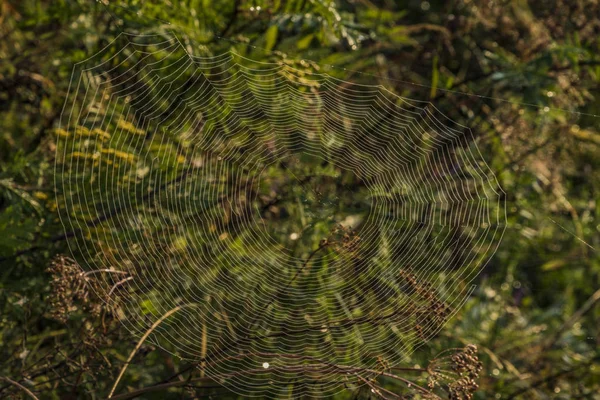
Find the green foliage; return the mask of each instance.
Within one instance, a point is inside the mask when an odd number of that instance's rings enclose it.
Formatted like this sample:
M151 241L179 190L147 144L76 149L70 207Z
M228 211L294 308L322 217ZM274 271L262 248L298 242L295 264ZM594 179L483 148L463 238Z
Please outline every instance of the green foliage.
M152 136L142 147L131 146L132 141L149 133L119 109L110 129L98 130L85 126L64 127L59 121L74 64L103 49L109 67L117 63L108 59L126 43L121 31L168 36L173 33L197 55L213 56L231 50L260 62L279 62L309 72L319 72L359 83L384 86L394 93L413 99L430 100L443 114L472 129L473 139L507 194L508 226L501 246L476 281L478 289L440 333L406 359L406 366L387 366L382 358L382 371L394 367L413 384L428 387L433 367L445 350L476 344L483 365L474 399L598 398L600 390L599 330L600 244L600 157L599 43L600 11L597 4L562 0L476 4L470 2L296 1L242 0L217 2L197 0L166 3L151 1L3 1L0 5L0 307L0 377L15 381L42 398L105 398L137 340L119 323L121 298L128 292L115 270L98 274L110 287L94 286L97 273L84 278L96 291L76 291L78 279L71 282L67 319L57 318L53 297L57 292L56 277L72 271L62 258L61 269L47 270L56 254L70 254L66 238L93 245L119 262L144 248L116 249L105 240L111 227L85 208L72 210L71 217L85 225L85 230L65 233L56 207L67 198L95 191L109 173L114 184L101 187L104 199L127 195L123 201L145 201L146 219L117 233L125 240L156 224L151 209L178 206L147 194L146 183L158 173L175 180L190 164L201 163L206 154L181 153L187 142L166 131L168 142ZM116 393L156 386L177 374L198 384L181 384L143 394L147 399L233 395L201 380L201 373L180 360L174 348L160 348L147 342L137 352ZM304 191L293 186L281 167L266 170L262 189L265 217L280 224L272 236L284 238L305 224ZM184 268L188 244L206 245L204 237L189 227L176 231L151 231L161 249ZM318 215L311 233L294 243L294 253L305 260L335 229L334 223ZM62 165L61 154L76 158L91 171L75 192L54 191L67 186L66 175L53 175L54 164ZM331 255L349 245L338 236L315 257L315 272L331 269ZM395 378L379 376L376 385L406 398L426 397ZM355 198L343 198L336 213L360 217L369 205L359 189ZM188 199L214 218L232 219L236 210L228 210L215 199ZM335 198L339 190L326 177L337 172L315 164L326 197ZM242 258L251 252L242 234L222 241ZM353 383L335 398L369 398L374 393ZM21 395L22 389L2 379L0 397ZM435 392L447 398L457 378L434 384ZM268 192L269 186L292 187L282 200ZM139 304L145 314L161 316L152 300ZM353 307L354 298L342 299L359 319L361 310ZM232 279L213 269L216 280ZM280 395L294 396L293 384ZM156 108L167 112L170 104L156 104ZM361 282L367 293L370 282ZM386 237L379 244L385 251Z

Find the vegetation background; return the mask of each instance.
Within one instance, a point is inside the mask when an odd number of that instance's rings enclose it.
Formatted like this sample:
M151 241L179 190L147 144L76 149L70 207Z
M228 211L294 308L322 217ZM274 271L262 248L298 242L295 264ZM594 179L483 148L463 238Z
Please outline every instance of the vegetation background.
M170 1L0 0L0 316L0 398L105 398L126 366L116 393L126 399L142 389L141 398L236 398L218 386L198 384L199 372L168 352L132 337L80 284L74 264L58 255L69 253L65 234L58 219L53 170L58 124L73 64L95 53L123 30L140 33L173 28L181 38L203 44L206 54L220 54L233 47L256 60L268 60L268 53L250 50L248 43L287 55L290 60L307 59L369 74L345 73L344 79L383 85L401 96L432 101L445 115L472 128L476 142L507 194L508 226L500 248L478 278L476 291L436 337L419 349L397 375L425 388L440 357L444 350L459 348L458 354L469 354L475 344L482 369L475 367L477 388L456 384L464 376L440 377L434 391L444 399L600 399L600 256L600 209L596 206L600 193L600 3L585 0L429 1L356 0L352 1L296 0ZM375 385L405 399L429 396L398 379L381 377ZM342 391L336 398L376 398L378 394L366 388Z

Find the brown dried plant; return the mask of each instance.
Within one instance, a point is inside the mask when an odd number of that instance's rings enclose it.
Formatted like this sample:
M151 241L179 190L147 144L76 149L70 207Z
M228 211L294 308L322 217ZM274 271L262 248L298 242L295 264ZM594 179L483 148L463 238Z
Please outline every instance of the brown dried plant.
M482 369L482 364L479 360L477 353L477 346L470 344L461 349L450 349L443 352L430 361L427 370L429 374L428 383L428 388L433 389L437 386L447 385L450 400L468 400L472 399L474 393L478 388L477 380Z
M65 323L75 311L82 311L94 317L100 316L103 311L114 311L122 294L117 290L125 283L132 278L125 272L116 270L111 268L84 272L76 261L63 255L58 255L51 263L48 271L52 276L50 287L49 302L50 314L52 318ZM102 281L96 278L99 273L110 273L113 284L108 290Z
M88 278L74 259L59 255L51 263L48 272L52 274L51 287L49 297L50 313L52 318L62 322L66 322L71 314L80 309L90 313L95 316L99 316L101 309L101 305L90 291Z
M330 235L325 240L333 250L339 253L346 253L355 254L358 250L361 240L361 239L357 232L349 227L339 224L338 223L331 231Z

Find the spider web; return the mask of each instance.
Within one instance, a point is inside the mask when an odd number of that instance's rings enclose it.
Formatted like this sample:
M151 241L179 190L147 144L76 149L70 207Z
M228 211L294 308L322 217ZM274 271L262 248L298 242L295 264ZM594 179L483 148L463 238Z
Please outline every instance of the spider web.
M102 282L101 294L130 331L140 337L156 322L150 341L197 363L204 375L245 396L328 396L346 386L362 384L355 375L370 378L407 359L416 347L435 335L471 293L473 280L496 250L505 228L504 193L476 146L470 130L443 116L432 103L400 97L383 87L354 83L334 78L312 63L275 57L271 63L258 62L232 51L219 55L195 56L192 46L171 35L132 35L123 33L98 53L75 65L57 136L56 176L57 204L71 251L86 271L93 271ZM177 312L160 322L162 316L176 308Z

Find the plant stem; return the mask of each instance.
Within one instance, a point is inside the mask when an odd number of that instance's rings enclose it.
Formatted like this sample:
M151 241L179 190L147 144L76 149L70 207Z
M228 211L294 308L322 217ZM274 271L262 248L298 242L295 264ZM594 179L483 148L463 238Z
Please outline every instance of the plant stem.
M9 378L5 377L0 377L0 380L3 380L8 383L19 388L32 398L36 400L39 400L38 397L33 394L29 389L17 382Z
M178 306L172 309L166 313L153 324L145 333L140 339L135 347L130 354L126 362L122 368L108 396L109 399L112 398L115 391L125 371L139 349L148 336L165 320L170 316L187 306Z

